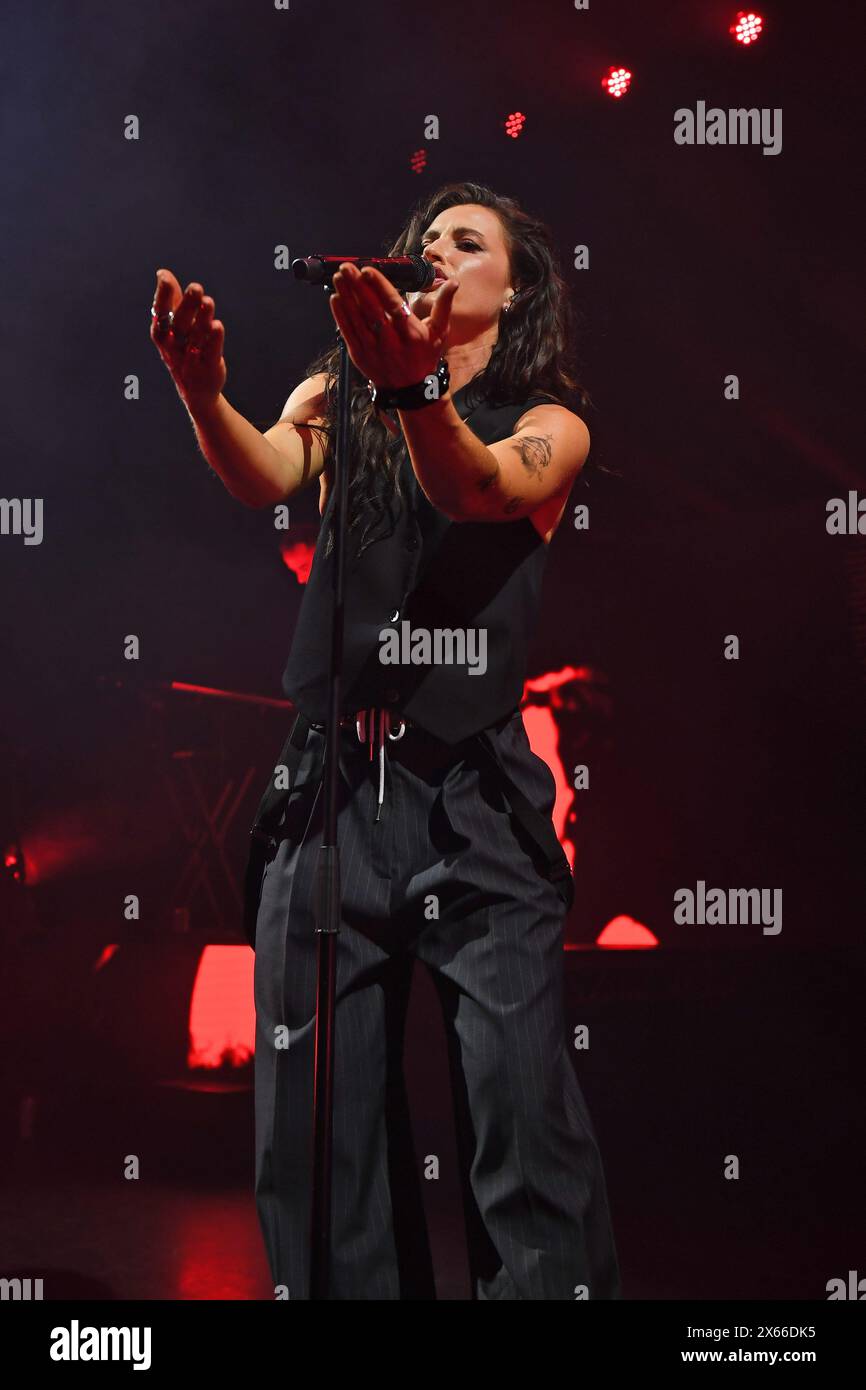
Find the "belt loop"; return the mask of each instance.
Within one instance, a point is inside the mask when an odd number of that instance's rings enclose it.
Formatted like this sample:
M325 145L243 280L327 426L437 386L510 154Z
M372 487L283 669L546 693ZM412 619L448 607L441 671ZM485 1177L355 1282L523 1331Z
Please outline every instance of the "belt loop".
M399 718L397 722L399 727L395 733L392 729L392 715L389 708L383 706L357 710L354 716L349 715L340 721L347 726L354 720L356 735L360 744L367 744L369 751L369 760L373 761L375 744L378 736L378 793L376 821L380 821L384 795L386 734L389 741L397 741L403 737L409 725L405 719Z

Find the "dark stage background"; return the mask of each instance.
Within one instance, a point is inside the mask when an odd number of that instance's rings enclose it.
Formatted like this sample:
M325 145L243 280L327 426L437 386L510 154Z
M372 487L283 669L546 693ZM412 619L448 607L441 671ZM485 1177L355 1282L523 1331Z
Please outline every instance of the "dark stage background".
M736 7L711 2L469 5L243 5L222 0L124 6L94 1L3 7L3 496L44 498L43 543L2 535L1 841L23 851L30 882L0 884L4 955L2 1141L7 1247L15 1270L55 1268L54 1296L88 1276L95 1296L213 1297L207 1274L184 1283L155 1261L138 1277L135 1238L101 1270L74 1235L58 1254L47 1213L65 1181L113 1172L131 1141L111 1126L106 1097L151 1097L139 1149L151 1143L160 1174L247 1180L251 1129L248 1063L221 1074L212 1132L242 1135L234 1156L222 1142L188 1160L197 1094L186 1068L186 1016L196 963L205 944L238 942L232 893L252 812L285 732L286 712L167 691L170 680L276 698L303 589L281 556L272 516L234 503L198 453L191 425L147 334L157 266L202 283L226 326L227 399L264 430L334 329L324 296L275 266L275 250L385 252L414 200L450 179L471 178L513 195L551 224L579 315L581 379L590 391L593 458L608 467L571 495L591 509L587 532L562 524L553 545L530 676L572 665L602 673L611 699L601 723L561 725L562 763L590 762L591 789L575 793L576 903L567 925L571 1023L597 1018L596 1041L577 1063L609 1169L628 1297L823 1297L826 1280L863 1260L862 1161L863 705L866 676L866 537L826 533L827 500L863 488L862 223L857 217L859 73L847 66L864 42L858 5L769 5L764 38L745 53L725 33ZM675 145L672 112L696 104L783 109L783 150ZM708 886L783 889L784 928L674 925L673 893L700 880ZM751 1154L778 1206L771 1231L755 1233L762 1188L731 1219L719 1208L699 1254L699 1226L727 1151ZM183 880L205 817L228 785L237 801L220 858L205 844L205 879ZM646 925L660 944L653 952L604 954L592 943L619 914ZM271 1296L253 1234L249 1276L225 1296ZM291 502L292 533L314 535L318 489ZM663 1273L649 1253L678 1210L681 1236ZM635 76L620 102L600 91L601 74L622 61ZM466 1297L459 1269L442 1244L440 1296ZM431 994L418 984L415 1045L436 1028ZM777 1251L759 1278L731 1236ZM446 1104L415 1117L428 1146L447 1123ZM133 1045L121 1044L126 1004L141 1018ZM124 894L141 894L142 922L123 920ZM62 1139L69 1155L62 1177L46 1158ZM502 128L514 111L527 116L518 140ZM740 636L740 660L723 659L725 635ZM127 634L141 638L140 661L122 657ZM739 376L740 399L724 399L726 374ZM572 267L578 245L589 247L589 269ZM102 1136L74 1159L83 1130ZM128 115L139 118L139 139L123 138ZM424 139L428 116L439 117L439 139ZM670 1154L689 1153L673 1181Z

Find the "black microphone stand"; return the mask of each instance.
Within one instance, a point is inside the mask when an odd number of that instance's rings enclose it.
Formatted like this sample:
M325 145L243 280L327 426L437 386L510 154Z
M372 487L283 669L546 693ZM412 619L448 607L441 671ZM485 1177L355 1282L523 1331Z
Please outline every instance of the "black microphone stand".
M310 1300L320 1300L328 1298L330 1267L335 986L337 941L341 916L341 884L339 850L337 839L337 804L344 621L346 522L348 508L350 369L346 342L338 328L339 349L338 422L335 456L334 552L334 602L329 663L329 713L325 733L324 774L324 826L317 867L316 930L318 938L316 1022L313 1073L313 1136L310 1247ZM328 296L334 291L330 281L325 286Z
M345 341L338 328L339 358L337 439L335 453L334 554L334 605L329 662L329 713L325 733L323 839L319 851L316 875L317 992L313 1076L313 1116L309 1294L311 1300L328 1299L331 1241L332 1133L336 957L341 915L341 884L339 850L337 839L337 804L344 620L345 563L350 449L350 359ZM291 262L296 279L323 284L328 296L333 293L332 277L342 260L338 257L308 257ZM422 256L412 255L399 260L410 263L406 271L412 278L404 282L415 288L425 288L433 281L433 266ZM347 258L360 266L372 258Z

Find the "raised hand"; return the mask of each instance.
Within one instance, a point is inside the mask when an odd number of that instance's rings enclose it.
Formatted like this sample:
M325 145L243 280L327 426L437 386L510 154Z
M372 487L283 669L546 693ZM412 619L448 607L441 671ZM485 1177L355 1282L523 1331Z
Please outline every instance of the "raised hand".
M436 290L430 315L423 319L416 316L389 281L375 267L361 269L345 262L334 276L334 291L329 300L331 311L345 341L349 355L361 373L377 386L397 388L414 384L435 373L446 344L451 304L458 286L455 278L446 281Z
M223 390L228 374L223 356L224 324L214 318L214 300L205 294L200 283L191 282L183 293L177 279L170 270L160 268L157 272L157 285L152 307L150 336L170 373L180 395L190 409L214 402Z

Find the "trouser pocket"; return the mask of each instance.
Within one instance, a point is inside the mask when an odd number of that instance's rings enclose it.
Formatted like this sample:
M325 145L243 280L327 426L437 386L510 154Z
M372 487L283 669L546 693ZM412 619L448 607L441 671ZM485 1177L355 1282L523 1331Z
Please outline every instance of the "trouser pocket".
M263 878L266 866L276 851L280 829L285 826L287 811L296 795L310 779L318 761L319 743L305 716L299 712L275 763L260 801L250 833L249 849L243 882L242 932L255 950L255 933Z

